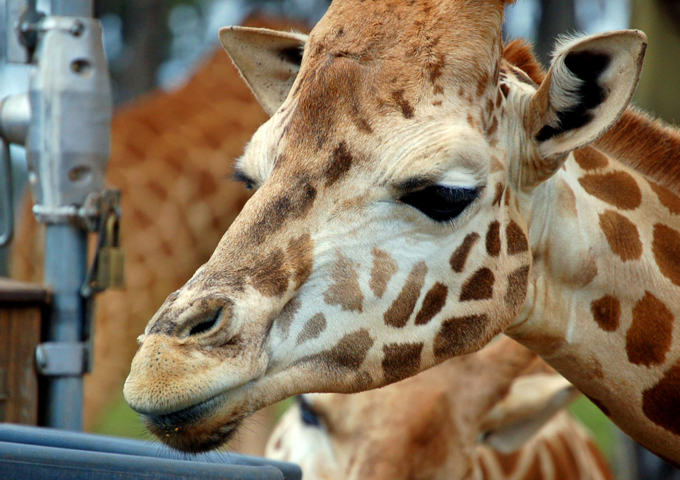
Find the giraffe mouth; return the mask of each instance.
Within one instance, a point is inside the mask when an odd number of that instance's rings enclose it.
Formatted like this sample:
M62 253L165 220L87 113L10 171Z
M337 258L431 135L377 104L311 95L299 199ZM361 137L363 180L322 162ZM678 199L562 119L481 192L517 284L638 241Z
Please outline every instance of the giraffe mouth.
M239 408L233 409L234 403L234 390L228 390L219 393L211 398L173 412L160 414L140 414L142 421L152 434L171 448L187 453L202 453L218 448L231 440L248 414L239 412ZM231 409L228 404L233 404Z

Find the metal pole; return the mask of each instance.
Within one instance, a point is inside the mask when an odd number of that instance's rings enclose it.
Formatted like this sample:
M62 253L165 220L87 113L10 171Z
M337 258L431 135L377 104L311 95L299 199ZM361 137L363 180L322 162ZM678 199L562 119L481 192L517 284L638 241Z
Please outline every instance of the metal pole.
M82 430L83 376L92 366L91 310L94 295L108 288L122 287L123 281L124 252L120 249L119 235L120 193L103 187L109 153L112 101L109 75L103 48L101 25L93 18L93 0L50 0L51 15L47 17L35 9L35 0L0 0L6 16L4 30L0 29L0 37L5 37L4 54L8 62L34 64L28 93L9 97L0 102L0 138L6 143L25 144L36 218L46 224L45 267L45 283L53 290L53 303L48 322L44 326L44 341L36 349L36 368L44 376L41 418L43 425L70 430ZM88 272L88 232L100 232L94 265ZM11 229L11 218L4 214L5 220L0 227L0 240L6 239ZM0 202L4 209L11 208L11 203ZM9 174L3 170L3 179L9 178ZM6 147L0 154L8 154Z
M87 267L87 233L78 227L58 224L47 224L46 231L45 270L44 276L45 282L53 290L53 302L51 312L51 318L46 336L48 342L58 342L63 345L84 342L84 320L87 314L86 301L82 296L80 291L85 279ZM83 391L83 376L52 376L46 378L45 424L57 428L72 430L82 430ZM75 361L85 362L85 354Z

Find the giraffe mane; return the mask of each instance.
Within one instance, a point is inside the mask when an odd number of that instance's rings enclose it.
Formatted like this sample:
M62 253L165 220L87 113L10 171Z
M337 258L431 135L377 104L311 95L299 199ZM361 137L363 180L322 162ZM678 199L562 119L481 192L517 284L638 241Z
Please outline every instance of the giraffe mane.
M680 194L680 131L675 127L653 117L632 106L627 108L620 120L601 138L593 145L598 149L608 154L647 177L660 183ZM510 42L504 49L504 59L523 71L537 84L541 84L546 75L546 71L536 58L531 45L526 41L520 39Z

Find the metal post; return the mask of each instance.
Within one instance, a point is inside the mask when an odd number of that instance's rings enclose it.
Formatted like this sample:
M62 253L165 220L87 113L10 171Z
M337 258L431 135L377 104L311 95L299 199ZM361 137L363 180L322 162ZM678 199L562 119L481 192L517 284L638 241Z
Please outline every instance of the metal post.
M7 143L25 144L36 218L46 224L45 267L45 283L53 290L53 306L45 326L44 341L36 350L36 367L44 379L42 422L47 426L72 430L82 430L83 390L83 375L92 368L91 309L93 295L109 287L122 287L124 256L118 239L119 193L103 189L109 152L112 100L109 75L103 49L101 25L92 18L93 0L52 0L50 17L36 11L35 0L0 0L6 19L1 35L5 37L4 52L6 61L34 64L28 94L11 96L0 102L0 137ZM88 271L88 232L99 231L100 238L93 267ZM0 227L0 235L6 239L11 229L11 216Z
M45 269L45 282L53 291L51 318L46 335L48 342L55 342L51 345L82 345L84 338L84 321L87 311L85 300L79 293L84 282L87 268L87 232L74 226L48 223L46 231ZM46 382L44 420L46 425L57 428L72 430L82 430L83 389L83 376L49 376ZM72 364L82 372L85 368L86 357L84 347L79 350L64 353L71 358L63 360ZM59 355L58 350L54 350L51 355ZM42 361L40 352L37 361ZM42 348L51 344L42 344Z

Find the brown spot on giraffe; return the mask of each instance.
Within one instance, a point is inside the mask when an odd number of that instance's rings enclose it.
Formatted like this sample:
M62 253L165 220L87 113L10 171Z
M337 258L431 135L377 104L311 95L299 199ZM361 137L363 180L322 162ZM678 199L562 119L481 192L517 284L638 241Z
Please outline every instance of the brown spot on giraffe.
M390 383L409 377L415 374L419 371L421 363L421 355L424 345L423 343L407 343L405 344L388 344L383 347L384 356L382 362L382 366L385 378Z
M505 166L503 164L497 157L493 157L492 160L490 173L494 173L505 170ZM500 201L499 204L497 205L500 205ZM503 193L502 190L501 193Z
M492 136L497 132L499 124L498 117L494 116L490 126L488 127L486 132L488 136Z
M392 92L392 97L393 101L397 104L404 118L408 119L412 119L415 115L415 111L412 105L405 99L404 94L404 89Z
M643 412L653 423L677 435L680 435L680 415L677 414L680 409L680 362L674 364L666 373L664 377L652 388L643 392L642 397Z
M334 263L332 277L333 283L324 293L324 298L325 302L331 305L339 305L344 310L362 312L364 298L359 284L356 266L353 262L343 255L339 254L338 261Z
M600 226L606 237L612 252L624 261L636 260L642 257L643 251L643 247L638 230L636 225L624 216L612 210L608 210L600 215Z
M626 335L626 349L629 361L634 364L647 366L660 365L665 361L666 355L670 349L672 342L674 316L665 304L648 291L644 296L635 306L632 311L633 321L631 326Z
M665 187L661 185L654 182L648 180L651 188L655 192L658 197L660 202L673 214L680 215L680 197Z
M680 232L662 224L656 224L654 227L653 244L652 246L655 259L658 266L663 275L670 279L675 285L680 286Z
M326 324L327 325L325 316L321 313L314 316L307 322L298 336L296 344L299 345L307 341L315 339L319 337L323 332L326 328Z
M450 265L454 272L459 273L463 272L468 257L476 242L480 239L480 235L476 233L471 233L466 236L462 243L453 254L450 260Z
M427 293L423 301L421 308L416 317L415 322L416 325L424 325L430 322L443 308L445 306L448 293L448 287L441 283L437 282Z
M299 363L316 362L332 367L336 367L345 370L356 371L360 368L374 343L374 341L367 329L360 329L360 330L347 334L331 349L327 351L301 359Z
M570 217L576 217L578 214L576 198L574 191L565 180L561 179L555 184L557 197L556 202L560 214Z
M494 102L490 97L486 102L486 116L490 118L492 115L494 111Z
M476 123L471 113L470 112L467 116L467 121L470 127L474 129L475 127L476 129Z
M401 328L405 327L415 308L425 281L425 278L428 270L425 262L419 262L412 269L399 295L384 314L384 320L386 324L394 327Z
M276 297L283 295L287 291L290 273L285 267L286 258L282 249L276 249L270 254L257 260L250 271L250 282L253 287L265 296Z
M352 387L354 391L363 391L367 390L371 388L373 384L373 379L370 373L366 371L362 371L357 373L351 381Z
M493 257L497 257L500 253L501 249L500 228L500 223L497 221L495 221L490 224L486 237L486 249L488 254Z
M346 142L341 142L334 150L329 164L324 174L326 187L332 186L334 184L339 180L351 169L353 162L353 158L347 147Z
M505 187L503 183L500 182L496 184L495 190L494 199L492 203L493 206L500 206L502 201L502 199Z
M295 316L301 306L301 303L297 297L294 297L286 304L277 318L276 323L285 338L288 336L288 332Z
M287 263L292 266L293 274L293 279L295 283L295 290L298 290L310 275L313 268L313 242L310 235L306 234L298 238L290 241L287 250Z
M460 299L461 302L470 301L479 301L493 298L493 290L495 279L493 272L487 268L482 268L476 272L466 281L461 290Z
M382 298L392 277L398 272L398 264L388 253L376 247L372 252L373 258L371 273L371 277L369 282L369 286L371 290L378 298Z
M469 345L469 339L482 337L487 319L487 315L474 315L465 317L455 317L443 322L441 327L434 340L433 349L435 358L439 361L462 354Z
M629 174L623 171L616 171L604 174L589 174L579 179L579 182L587 193L601 200L622 210L632 210L638 208L642 202L642 193L640 188L635 179Z
M605 155L593 148L585 148L574 151L574 158L582 170L587 171L595 170L605 168L609 165L609 161L606 155Z
M506 237L508 254L512 256L520 254L529 251L529 244L525 234L517 223L512 219L506 228ZM510 193L508 190L506 199L509 198Z
M522 451L517 451L508 454L504 454L500 452L495 452L497 461L504 475L510 478L517 468L519 460L522 456Z
M276 195L262 207L254 219L246 233L247 237L243 240L256 246L262 244L266 239L280 230L286 222L304 217L312 207L317 194L316 188L304 180L299 180L297 184L292 186L284 193Z
M528 285L528 279L530 270L530 266L523 266L511 273L508 278L508 284L505 299L506 304L512 308L520 307L524 302L526 298Z
M489 83L490 77L488 73L489 72L484 72L483 74L479 76L476 91L477 97L482 97L484 93L485 93Z
M601 298L596 300L591 303L591 312L595 321L601 329L607 332L615 332L618 328L620 323L621 307L619 300L615 297L611 295L606 295Z
M506 188L505 197L504 202L505 206L509 206L511 201L511 192L510 188Z

